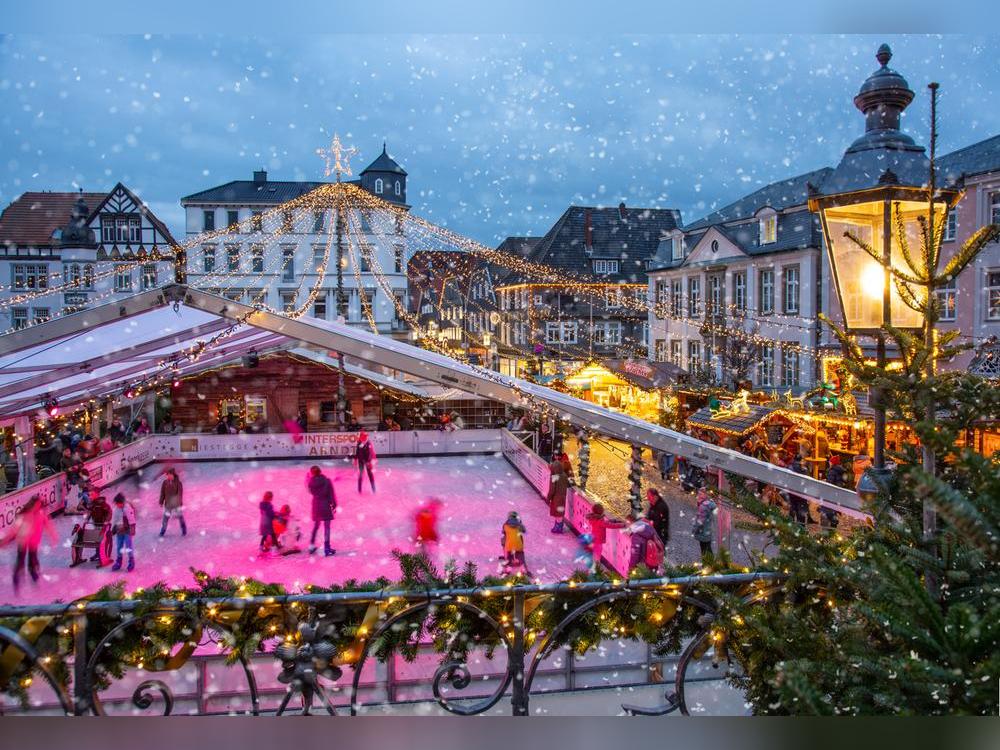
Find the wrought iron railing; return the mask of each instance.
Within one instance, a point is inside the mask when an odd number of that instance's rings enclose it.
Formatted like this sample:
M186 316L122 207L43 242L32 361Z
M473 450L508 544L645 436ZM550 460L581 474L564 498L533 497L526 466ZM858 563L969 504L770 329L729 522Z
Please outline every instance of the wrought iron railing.
M702 656L717 636L718 591L727 591L749 607L770 597L783 576L773 572L613 581L590 581L417 591L407 590L161 600L81 601L68 604L0 606L0 688L12 694L3 680L21 679L26 690L37 675L55 697L59 710L68 715L105 715L100 693L126 670L138 669L142 678L131 695L132 711L144 711L156 706L163 715L173 712L176 697L169 683L155 674L177 668L212 642L233 643L243 618L265 613L284 628L273 627L275 637L256 644L254 652L274 655L281 668L277 679L287 687L276 710L262 706L257 677L246 652L233 647L228 652L229 660L241 667L245 680L246 713L310 713L316 704L329 713L359 713L363 671L370 660L386 658L386 639L414 625L448 610L452 616L472 618L482 636L475 649L489 643L488 658L496 651L506 651L506 665L490 674L488 694L475 694L467 649L454 650L454 643L443 644L444 658L429 680L433 697L444 710L461 715L481 714L495 707L509 693L512 715L527 716L532 688L545 660L558 647L577 647L567 635L602 608L640 598L669 604L673 612L685 611L692 626L680 650L672 692L666 694L667 704L657 707L622 706L629 713L688 713L685 685L691 663ZM139 635L145 649L162 648L162 655L148 664L115 662L109 656L125 639ZM567 613L541 633L528 627L528 608L559 601ZM337 653L344 643L335 635L350 611L380 614L354 627L356 651ZM330 690L344 675L343 666L353 670L346 704L336 705ZM59 634L62 652L42 652L35 638L46 629ZM158 643L155 629L165 622L184 636ZM497 616L497 601L502 601L504 614ZM450 658L452 653L464 653L466 658Z

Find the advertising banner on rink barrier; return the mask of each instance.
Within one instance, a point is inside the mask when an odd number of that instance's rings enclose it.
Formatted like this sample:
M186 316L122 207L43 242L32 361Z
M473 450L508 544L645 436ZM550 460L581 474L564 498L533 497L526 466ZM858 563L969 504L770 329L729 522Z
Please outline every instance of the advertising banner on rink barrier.
M6 534L17 513L29 500L35 494L39 495L47 511L52 514L65 508L64 474L60 473L53 476L0 496L0 537Z

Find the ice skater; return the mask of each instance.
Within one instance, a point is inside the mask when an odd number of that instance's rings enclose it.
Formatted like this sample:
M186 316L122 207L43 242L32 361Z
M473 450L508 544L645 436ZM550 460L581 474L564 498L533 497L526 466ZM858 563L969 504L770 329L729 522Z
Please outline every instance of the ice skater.
M330 526L334 516L334 510L337 505L333 485L329 478L323 475L319 466L313 466L310 470L307 486L312 499L311 507L313 524L309 551L311 555L316 552L316 537L321 524L324 530L324 556L333 556L335 552L330 543Z
M261 555L266 554L272 547L280 549L281 547L275 531L275 519L276 515L273 503L273 492L266 490L259 504L260 517L259 518L259 529L260 537L259 550Z
M439 539L437 524L442 502L436 498L429 498L426 502L421 504L414 517L415 532L414 537L415 546L426 554L429 559L434 560L436 555Z
M57 540L56 532L38 494L31 496L28 502L16 515L10 530L0 542L0 546L4 546L12 541L16 541L16 555L13 573L13 587L16 594L18 592L26 561L28 570L33 582L37 583L39 578L39 564L38 551L43 533L47 533L54 544Z
M511 511L502 527L501 539L504 555L503 573L506 575L510 574L511 568L520 566L525 576L531 575L526 562L524 547L524 537L526 530L524 525L516 511Z
M114 496L111 520L112 532L114 540L116 558L111 570L116 571L121 569L123 562L123 556L126 552L128 556L127 571L132 572L135 567L135 561L133 543L136 525L136 515L134 506L126 501L125 495L119 492Z
M159 533L160 538L165 535L170 517L178 518L182 536L186 536L187 529L182 510L183 504L183 486L174 468L166 468L164 480L161 485L159 503L163 510L161 529Z
M596 572L600 567L603 549L607 537L606 532L608 528L624 528L626 524L606 517L603 505L596 502L592 507L592 511L586 517L590 525L590 532L592 539L592 553L591 572Z
M374 447L370 441L368 435L365 431L361 431L358 436L354 457L358 470L358 493L362 493L363 476L366 471L370 483L372 492L376 492L373 470L376 460L376 456Z
M301 529L296 525L292 527L292 514L291 507L285 503L275 514L273 521L273 531L279 542L278 546L281 550L282 557L302 552L297 543L301 538Z
M563 454L554 457L549 465L550 481L547 499L550 516L553 520L553 526L550 533L559 534L563 533L567 494L571 479L571 475L562 459Z

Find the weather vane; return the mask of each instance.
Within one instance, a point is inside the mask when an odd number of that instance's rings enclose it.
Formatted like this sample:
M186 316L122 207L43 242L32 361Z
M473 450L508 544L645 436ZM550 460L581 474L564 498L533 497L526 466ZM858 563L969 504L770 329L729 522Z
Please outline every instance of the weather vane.
M339 139L339 135L335 133L328 149L319 148L315 152L325 160L325 176L335 175L338 183L342 174L352 175L349 162L350 158L358 152L354 147L345 147Z

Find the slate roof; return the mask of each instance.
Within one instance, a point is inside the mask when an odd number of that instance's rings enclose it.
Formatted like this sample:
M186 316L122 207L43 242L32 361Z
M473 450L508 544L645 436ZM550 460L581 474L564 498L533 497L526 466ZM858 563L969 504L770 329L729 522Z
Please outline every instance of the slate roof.
M527 258L541 239L541 237L521 236L508 236L497 246L496 251L513 254L523 258ZM516 274L515 270L494 264L488 264L493 271L494 285L500 285Z
M713 429L722 429L741 436L751 431L776 412L773 406L750 404L748 413L739 414L717 418L708 406L704 407L690 415L687 419L687 424L694 427Z
M1000 134L940 157L936 161L938 171L946 180L951 181L960 177L1000 171Z
M235 180L225 184L192 194L181 198L182 205L189 202L194 203L218 204L225 203L254 204L278 204L295 199L319 187L329 183L324 182ZM352 184L360 184L357 180Z
M542 264L603 283L646 283L646 261L654 256L661 240L672 230L680 227L680 212L674 209L625 208L623 218L618 207L570 206L548 232L535 245L527 259L532 262ZM619 273L594 277L592 261L596 259L619 260ZM585 229L588 213L590 218L592 246L590 253L585 244ZM518 275L511 275L503 283L516 283Z
M388 172L406 176L407 172L394 160L388 155L384 143L382 153L359 174L364 174L368 172Z
M11 203L0 215L0 243L12 246L49 247L58 245L59 241L53 238L53 233L64 228L70 220L73 208L78 198L82 196L91 212L91 218L95 209L103 203L109 193L87 192L25 192Z

